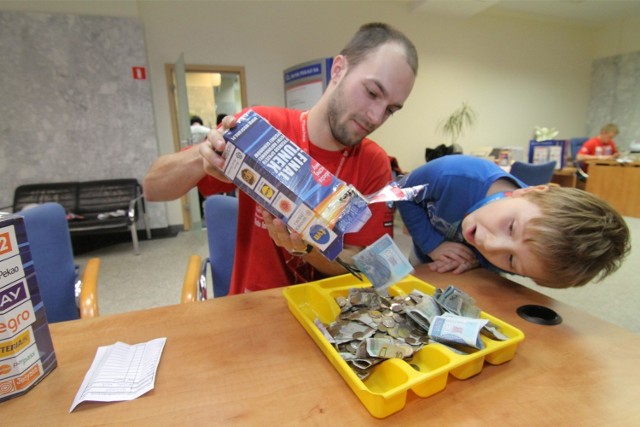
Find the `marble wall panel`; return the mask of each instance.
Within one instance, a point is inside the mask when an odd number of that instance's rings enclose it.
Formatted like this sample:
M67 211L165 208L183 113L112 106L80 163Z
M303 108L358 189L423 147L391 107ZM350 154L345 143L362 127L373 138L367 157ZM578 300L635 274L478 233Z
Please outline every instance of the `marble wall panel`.
M0 167L2 178L0 185L0 206L11 205L14 190L19 184L134 177L141 182L151 163L158 156L150 83L148 79L134 79L132 67L143 67L148 72L142 24L137 19L131 18L12 12L0 12ZM159 203L149 203L152 228L167 226L166 207Z
M616 139L616 143L621 151L627 150L631 141L640 141L640 52L626 54L599 59L593 62L591 99L588 114L588 131L587 135L592 136L598 134L602 125L612 122L617 124L620 129L620 133Z

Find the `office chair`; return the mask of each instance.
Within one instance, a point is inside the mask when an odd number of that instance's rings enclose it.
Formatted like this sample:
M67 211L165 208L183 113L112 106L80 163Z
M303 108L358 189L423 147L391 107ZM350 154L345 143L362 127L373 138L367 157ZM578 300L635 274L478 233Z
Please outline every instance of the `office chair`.
M580 149L584 143L589 139L585 137L578 137L576 138L571 138L570 140L571 156L573 163L577 170L576 172L578 180L585 182L589 175L585 172L584 162L578 161L577 158L577 154Z
M190 257L183 285L181 303L207 299L207 273L210 268L213 285L214 298L228 295L235 254L235 245L237 229L238 205L238 198L225 195L212 195L207 198L204 205L205 221L207 228L209 251L209 256L203 260L196 254Z
M37 280L44 305L48 322L51 323L98 316L97 281L100 263L100 258L93 258L89 260L83 273L81 283L78 283L77 267L74 263L73 253L69 229L64 208L59 203L43 203L16 213L24 218L29 246ZM75 302L79 287L79 303Z
M556 163L555 161L538 164L533 164L516 161L511 165L510 174L521 180L526 184L532 186L537 185L548 184L550 181L553 175Z

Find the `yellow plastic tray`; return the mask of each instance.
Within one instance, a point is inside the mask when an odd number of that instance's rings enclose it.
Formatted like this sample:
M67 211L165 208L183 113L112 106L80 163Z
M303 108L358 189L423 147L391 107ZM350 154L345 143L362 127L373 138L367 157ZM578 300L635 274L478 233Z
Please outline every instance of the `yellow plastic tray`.
M322 334L314 324L316 318L325 324L333 322L340 313L340 308L334 299L339 296L348 296L349 288L372 286L368 281L361 282L349 274L309 283L284 288L283 292L291 311L341 375L366 408L374 417L384 418L400 410L405 406L407 391L411 390L420 397L428 397L444 389L447 383L448 375L464 380L482 372L484 361L494 365L505 363L514 357L518 345L524 338L524 334L518 329L484 312L480 316L496 324L509 339L505 341L496 341L482 335L486 348L467 355L460 355L439 344L428 344L414 355L411 363L419 366L419 372L402 359L390 359L375 366L370 376L363 381L354 372ZM432 296L436 288L412 276L408 277L389 288L389 295L408 295L414 288Z

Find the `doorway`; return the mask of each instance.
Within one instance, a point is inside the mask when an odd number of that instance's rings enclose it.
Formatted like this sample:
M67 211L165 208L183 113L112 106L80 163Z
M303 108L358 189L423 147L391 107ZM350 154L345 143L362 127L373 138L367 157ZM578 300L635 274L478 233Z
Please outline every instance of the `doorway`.
M175 64L166 64L165 69L168 92L174 147L176 152L194 143L189 131L190 118L197 116L201 118L205 127L215 128L219 121L219 116L235 114L247 106L246 83L244 66L195 65L179 62ZM184 230L190 230L198 223L202 224L202 197L195 189L194 194L182 196L181 202Z

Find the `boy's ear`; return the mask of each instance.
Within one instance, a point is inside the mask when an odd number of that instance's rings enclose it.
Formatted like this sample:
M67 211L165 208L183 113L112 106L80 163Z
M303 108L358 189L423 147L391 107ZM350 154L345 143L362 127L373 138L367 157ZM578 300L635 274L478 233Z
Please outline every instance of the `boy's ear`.
M519 197L523 196L528 193L534 191L545 192L549 190L549 186L547 185L537 185L539 186L534 186L523 188L518 189L513 191L512 193L512 197Z

